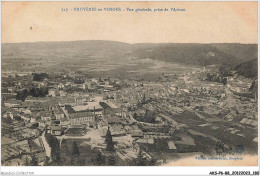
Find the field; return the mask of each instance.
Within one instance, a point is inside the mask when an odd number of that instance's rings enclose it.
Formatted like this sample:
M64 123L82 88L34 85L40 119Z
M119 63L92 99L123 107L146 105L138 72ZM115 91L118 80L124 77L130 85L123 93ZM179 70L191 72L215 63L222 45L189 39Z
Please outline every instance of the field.
M92 54L91 57L82 58L82 56L78 58L69 58L62 60L57 57L47 59L31 58L20 58L12 59L2 58L2 65L4 65L2 73L6 74L10 73L35 72L58 73L63 73L80 72L90 77L111 77L121 79L141 79L153 81L157 79L164 73L179 73L194 69L195 70L199 68L198 66L192 66L184 65L176 63L168 63L163 61L148 59L138 59L133 57L127 56L108 56L102 55L102 56L98 53L96 54Z

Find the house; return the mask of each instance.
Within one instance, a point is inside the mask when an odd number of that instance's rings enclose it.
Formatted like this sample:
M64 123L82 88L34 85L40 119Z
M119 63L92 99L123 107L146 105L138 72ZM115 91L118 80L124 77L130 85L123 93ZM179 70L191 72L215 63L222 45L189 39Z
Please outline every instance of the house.
M154 144L154 139L152 138L141 138L137 140L136 143L149 144Z
M12 93L16 90L15 89L14 87L11 87L7 89L8 91L8 93Z
M57 95L57 91L54 89L50 89L48 93L48 95L52 97L56 97Z
M64 114L63 110L59 107L57 108L55 108L53 112L55 117L56 117L57 120L61 120L59 119L64 118L65 115Z
M244 118L238 123L242 124L251 125L255 127L257 126L257 120L253 120L246 118Z
M177 149L173 141L168 141L168 144L169 150L173 151L177 151Z
M125 125L124 127L124 131L128 134L131 134L131 127L129 125Z
M51 134L55 136L61 136L62 133L61 126L51 126L50 129Z
M25 115L21 115L20 117L26 122L30 122L31 118L31 115L27 114Z
M14 110L22 112L26 110L28 108L26 106L20 105L14 105L13 108Z
M66 117L60 119L60 124L62 127L66 127L70 125L70 120Z
M131 133L131 137L143 137L144 135L142 131L140 130L133 130Z
M67 82L66 81L65 86L71 86L72 83L71 82Z
M27 126L25 127L34 129L38 127L39 127L39 123L37 122L32 122L34 123L29 123L25 125Z
M122 120L117 117L113 117L107 116L106 120L108 124L122 124Z
M39 127L43 127L43 128L47 127L47 125L46 121L42 120L40 120L39 123Z
M178 136L180 140L176 140L174 143L178 150L178 152L197 152L198 150L196 146L196 144L193 138L188 135L184 134L180 134L176 135L177 138ZM187 131L192 134L196 134L196 131L190 130Z
M58 86L59 89L62 89L66 86L64 84L60 83Z
M46 126L51 126L52 122L51 120L48 120L44 122L48 125Z
M39 113L41 114L40 115L42 119L46 121L51 120L51 115L53 114L49 111L43 111Z
M60 89L59 94L61 97L67 96L67 92L66 92L62 90L61 91Z

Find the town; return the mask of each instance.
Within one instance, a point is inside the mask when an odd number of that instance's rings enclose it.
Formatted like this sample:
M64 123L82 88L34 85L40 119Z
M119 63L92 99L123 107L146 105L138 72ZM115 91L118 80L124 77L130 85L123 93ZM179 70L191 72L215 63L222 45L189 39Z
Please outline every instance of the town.
M74 71L61 73L29 72L21 72L13 70L3 70L2 75L2 152L2 165L20 166L27 165L39 166L60 165L89 166L100 165L138 166L163 165L170 161L175 161L181 158L191 156L211 156L229 154L236 156L236 146L244 146L246 154L257 154L257 126L258 122L257 111L257 92L253 87L258 82L237 75L224 77L217 75L215 66L210 65L196 70L190 70L180 73L163 73L157 80L120 79L107 76L99 77L91 77L80 72ZM213 80L214 75L219 80Z

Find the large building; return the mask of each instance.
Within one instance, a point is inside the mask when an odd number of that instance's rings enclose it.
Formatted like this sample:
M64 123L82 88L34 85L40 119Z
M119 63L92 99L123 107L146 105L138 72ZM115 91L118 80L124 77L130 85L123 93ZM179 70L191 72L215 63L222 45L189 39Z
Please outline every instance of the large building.
M95 115L91 113L87 112L79 112L75 113L69 114L70 120L70 125L73 126L77 126L84 125L89 126L89 125L94 123L95 121Z

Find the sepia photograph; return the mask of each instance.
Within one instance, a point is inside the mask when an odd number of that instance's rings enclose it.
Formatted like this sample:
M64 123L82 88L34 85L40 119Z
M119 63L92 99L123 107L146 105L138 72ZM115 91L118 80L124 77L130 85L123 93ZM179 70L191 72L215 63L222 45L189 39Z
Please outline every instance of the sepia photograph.
M175 166L258 166L258 2L231 1L199 2L194 1L178 2L163 1L159 2L140 1L118 2L71 2L51 1L47 2L33 1L3 1L1 7L1 166Z

